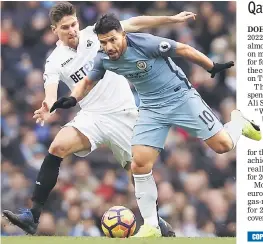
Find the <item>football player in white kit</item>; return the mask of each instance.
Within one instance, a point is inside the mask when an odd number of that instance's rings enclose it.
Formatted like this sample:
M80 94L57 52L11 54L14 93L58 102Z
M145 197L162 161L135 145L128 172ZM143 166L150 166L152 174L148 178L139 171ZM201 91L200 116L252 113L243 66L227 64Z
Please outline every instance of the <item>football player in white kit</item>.
M49 148L49 152L44 160L37 178L32 198L33 204L32 208L24 211L20 214L15 214L10 211L6 210L3 213L11 222L30 234L36 233L40 215L49 194L56 184L62 159L74 153L82 158L102 144L107 145L112 151L119 163L125 168L126 164L131 161L131 142L132 132L137 116L137 109L132 92L126 79L108 70L102 81L98 82L84 99L79 102L81 109L72 121L65 125L56 136ZM93 66L93 60L96 56L97 52L100 48L100 44L96 35L93 31L94 26L89 26L80 31L75 7L71 4L67 2L59 2L53 6L50 12L51 27L54 33L58 36L59 40L55 49L46 60L44 75L45 99L42 104L41 108L34 112L35 121L42 124L52 116L49 111L53 104L57 99L57 93L59 81L63 82L72 90L78 81L80 81ZM183 22L189 19L195 18L195 14L188 12L183 12L174 16L141 16L122 21L122 25L125 30L131 32L139 31L142 29L155 27L166 24ZM161 227L164 236L173 236L174 234L169 225L161 219Z

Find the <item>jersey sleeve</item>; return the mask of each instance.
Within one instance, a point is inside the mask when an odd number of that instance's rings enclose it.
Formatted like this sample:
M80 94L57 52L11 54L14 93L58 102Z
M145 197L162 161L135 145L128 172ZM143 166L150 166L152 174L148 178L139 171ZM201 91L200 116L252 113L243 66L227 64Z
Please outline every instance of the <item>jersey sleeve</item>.
M145 55L152 58L156 58L161 56L164 57L175 57L176 55L176 47L177 45L176 41L170 39L152 35L151 34L139 33L140 34L136 34L134 41L136 41L134 43L140 47Z
M98 51L97 55L94 60L94 64L92 70L91 70L87 72L87 76L89 80L96 82L103 78L106 71L103 65L103 57L104 57L103 53L99 52Z
M44 85L45 86L49 84L56 83L58 84L60 80L60 73L56 66L49 60L47 60L45 66L45 70L43 75Z

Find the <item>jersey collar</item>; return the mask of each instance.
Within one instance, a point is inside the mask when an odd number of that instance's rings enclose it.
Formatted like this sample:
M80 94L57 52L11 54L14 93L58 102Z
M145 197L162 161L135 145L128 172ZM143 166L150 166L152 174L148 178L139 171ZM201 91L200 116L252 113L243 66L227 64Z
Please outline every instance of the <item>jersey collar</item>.
M75 50L75 49L65 45L63 43L61 40L58 40L56 43L57 47L61 47L74 52L77 52L77 50ZM79 44L77 48L78 50L80 43L80 38L79 40Z

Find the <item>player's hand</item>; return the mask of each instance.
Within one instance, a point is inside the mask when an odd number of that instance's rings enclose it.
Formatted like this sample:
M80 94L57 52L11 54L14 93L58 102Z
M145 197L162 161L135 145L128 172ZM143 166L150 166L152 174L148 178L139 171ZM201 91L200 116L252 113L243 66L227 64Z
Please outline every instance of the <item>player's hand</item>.
M234 67L234 61L231 61L223 64L215 63L214 64L213 68L209 71L207 71L211 74L211 78L214 78L216 74L217 73L218 73L226 69L228 69L232 67L233 65Z
M50 110L50 114L51 113L58 108L67 109L73 107L77 104L77 101L75 97L69 96L71 97L62 97L57 100L53 105Z
M191 19L195 20L196 16L196 14L191 12L184 11L176 15L172 16L172 17L176 23L184 22Z
M43 101L42 104L41 108L35 111L34 114L33 118L36 119L36 123L39 124L40 122L41 126L43 126L45 121L47 121L51 115L49 111L49 109L48 105L46 101Z

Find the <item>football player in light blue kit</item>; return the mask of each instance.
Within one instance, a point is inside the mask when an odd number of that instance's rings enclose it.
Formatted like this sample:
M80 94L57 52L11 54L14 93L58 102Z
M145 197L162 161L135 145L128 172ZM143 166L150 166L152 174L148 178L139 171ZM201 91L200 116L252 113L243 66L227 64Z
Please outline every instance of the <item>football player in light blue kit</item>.
M141 33L127 34L122 30L119 20L112 15L104 15L96 24L94 30L100 41L103 51L99 52L95 60L93 68L82 81L80 81L70 97L59 99L50 110L58 108L68 108L76 105L77 101L81 100L104 75L107 69L124 76L135 86L140 98L139 116L135 126L132 141L132 147L133 159L131 167L135 183L135 193L137 201L144 223L135 237L142 237L161 236L155 203L157 199L157 188L152 173L152 167L164 145L170 126L178 126L185 129L193 136L204 140L211 149L218 153L226 153L234 148L241 134L255 140L261 140L260 128L252 122L243 117L240 111L234 110L231 115L231 121L223 125L214 114L207 104L203 101L198 92L193 88L182 70L170 58L180 56L199 65L209 72L213 78L217 73L231 67L235 63L216 64L203 54L190 46L168 39Z

